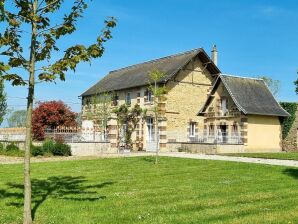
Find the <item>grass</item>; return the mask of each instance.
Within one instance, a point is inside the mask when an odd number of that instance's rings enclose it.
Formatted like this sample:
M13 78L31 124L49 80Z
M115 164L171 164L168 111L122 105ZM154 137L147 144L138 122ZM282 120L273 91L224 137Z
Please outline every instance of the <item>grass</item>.
M298 152L281 152L279 153L233 153L221 154L223 155L230 156L245 157L260 158L273 159L290 160L298 160Z
M298 169L276 166L218 161L212 161L171 158L161 158L159 165L155 165L152 157L140 157L136 158L102 159L86 161L73 161L38 163L32 164L33 207L34 224L49 223L75 223L86 224L93 223L120 224L149 223L159 224L215 223L298 223ZM22 179L22 165L0 165L0 223L22 223Z

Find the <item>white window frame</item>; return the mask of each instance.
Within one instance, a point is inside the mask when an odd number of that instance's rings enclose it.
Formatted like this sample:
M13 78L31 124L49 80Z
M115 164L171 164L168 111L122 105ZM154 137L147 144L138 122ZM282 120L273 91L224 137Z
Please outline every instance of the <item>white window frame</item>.
M125 102L127 105L131 105L132 98L131 97L131 92L127 92L125 96ZM129 99L129 103L128 101ZM129 96L129 97L128 98L128 96Z
M190 122L189 125L189 137L195 137L196 135L196 122Z

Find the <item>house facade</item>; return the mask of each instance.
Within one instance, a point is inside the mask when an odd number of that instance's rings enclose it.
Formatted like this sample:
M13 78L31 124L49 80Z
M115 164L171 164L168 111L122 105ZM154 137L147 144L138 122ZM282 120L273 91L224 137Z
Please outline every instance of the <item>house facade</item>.
M205 125L204 127L208 141L227 144L243 144L243 151L250 152L281 151L282 133L280 120L289 115L277 102L262 79L247 78L220 74L214 84L205 103L198 114L204 117ZM226 148L221 152L234 152L232 148Z
M220 71L204 50L200 48L174 55L131 66L111 72L105 77L81 95L82 99L82 114L83 120L87 118L86 114L90 109L88 102L93 95L100 91L107 91L112 92L115 96L112 107L116 107L125 103L131 107L138 103L143 109L147 109L147 114L145 118L141 120L135 131L133 138L136 149L151 150L155 150L156 140L159 141L160 150L166 150L168 142L188 141L191 134L195 136L199 129L203 129L204 123L202 117L197 116L197 110L204 102L215 78ZM151 109L153 105L153 96L148 89L148 84L150 83L149 74L154 70L159 70L165 74L164 78L159 81L158 85L165 85L167 92L162 103L161 119L158 123L159 135L157 140L154 132L155 120ZM108 138L111 144L111 148L118 148L117 141L119 133L115 116L111 116L108 126ZM190 132L190 128L192 128L192 133Z
M142 108L147 110L146 116L141 119L134 132L132 138L135 150L155 151L158 144L161 151L179 150L180 147L205 148L214 152L215 145L236 151L248 150L248 148L263 151L262 145L255 146L250 141L259 136L256 131L266 127L261 123L265 120L257 114L247 114L240 110L228 89L223 86L220 71L216 66L217 58L217 52L215 46L212 51L212 60L202 48L197 49L131 66L113 71L82 94L82 120L89 124L88 131L96 131L96 125L90 128L90 116L86 115L92 111L90 104L91 98L99 92L108 92L113 93L111 108L115 108L124 103L130 107L138 104ZM159 120L155 121L153 114L154 95L147 89L150 82L149 73L155 70L161 71L165 76L156 84L160 86L165 86L167 92L160 102ZM111 114L107 127L106 135L110 145L111 151L118 149L121 136L115 115ZM285 114L276 114L269 119L270 116L266 116L266 122L276 123L276 135L273 136L276 142L267 149L280 150L277 148L280 132L279 116L285 116ZM158 138L155 137L155 125L157 121L158 127ZM271 94L270 99L277 103Z

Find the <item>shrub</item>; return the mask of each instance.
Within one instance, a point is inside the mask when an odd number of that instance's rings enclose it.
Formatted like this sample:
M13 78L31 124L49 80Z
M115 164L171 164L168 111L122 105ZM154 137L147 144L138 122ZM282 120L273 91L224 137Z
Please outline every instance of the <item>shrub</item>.
M31 148L31 152L32 156L43 156L45 153L42 146L36 146L32 145Z
M52 153L53 150L55 146L55 142L51 139L46 139L42 145L42 149L44 152L45 153Z
M19 151L20 150L18 146L13 143L11 143L6 146L6 151Z
M287 136L289 132L293 125L296 118L296 114L295 116L297 109L297 103L293 102L281 102L280 105L292 116L282 119L281 124L282 122L282 137L284 140Z
M4 143L0 143L0 152L6 151L5 150L5 148L3 144Z
M55 156L71 156L71 147L69 145L62 143L56 143L54 148L52 149L51 153Z

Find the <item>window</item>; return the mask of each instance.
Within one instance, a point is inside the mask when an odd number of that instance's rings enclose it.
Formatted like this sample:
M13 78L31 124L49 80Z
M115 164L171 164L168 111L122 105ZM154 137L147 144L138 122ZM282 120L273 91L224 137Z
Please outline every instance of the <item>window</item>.
M228 109L227 103L227 99L226 98L222 98L220 101L220 106L222 114L222 116L225 116L227 113L227 107Z
M232 129L232 136L238 136L238 128L237 124L233 124Z
M215 132L213 123L212 125L211 123L209 126L209 134L210 136L214 136Z
M196 123L194 122L190 122L189 133L189 137L195 137L196 133Z
M153 101L153 95L151 91L150 90L146 90L144 93L144 102L148 102L152 103Z
M115 95L114 94L112 102L112 106L117 106L118 104L119 96Z
M131 105L131 93L129 92L126 94L125 101L127 105Z

